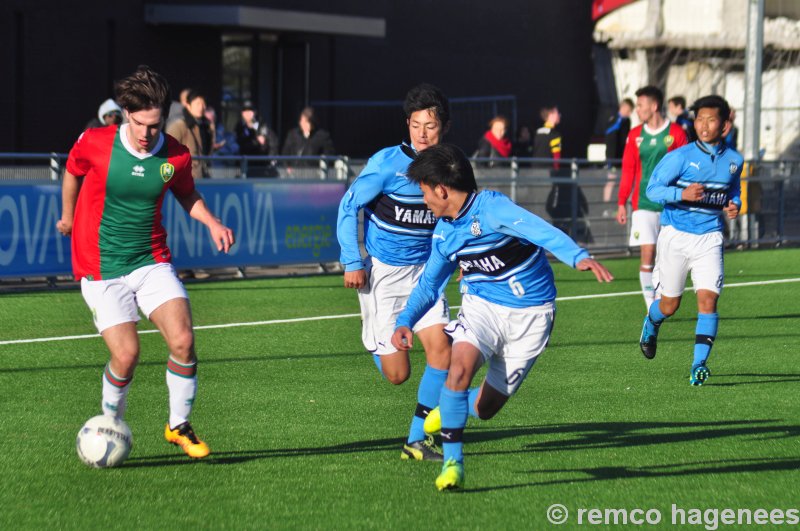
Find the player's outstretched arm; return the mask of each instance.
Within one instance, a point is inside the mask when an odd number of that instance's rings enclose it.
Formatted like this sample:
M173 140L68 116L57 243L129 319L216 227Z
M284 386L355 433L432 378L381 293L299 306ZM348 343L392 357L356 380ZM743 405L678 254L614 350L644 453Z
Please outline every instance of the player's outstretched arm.
M235 238L232 230L222 224L220 220L211 213L201 195L197 190L193 190L189 195L182 197L175 196L182 206L189 214L194 219L204 224L209 230L212 240L216 246L218 251L228 252L230 248L235 242Z
M595 276L599 282L611 282L614 277L608 269L599 262L591 258L585 258L576 264L576 269L583 271L591 271Z
M398 351L409 351L413 346L413 333L411 329L404 326L400 326L395 331L391 340L394 347L398 349Z
M80 178L72 174L69 171L65 171L62 181L62 214L61 218L56 225L57 230L64 236L70 236L72 231L74 214L76 204L81 184Z

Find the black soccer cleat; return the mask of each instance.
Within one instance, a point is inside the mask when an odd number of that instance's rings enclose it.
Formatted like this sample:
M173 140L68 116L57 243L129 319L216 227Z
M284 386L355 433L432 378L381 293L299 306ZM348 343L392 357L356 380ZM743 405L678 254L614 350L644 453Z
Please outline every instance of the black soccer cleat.
M401 453L401 459L406 460L422 460L443 462L443 454L441 449L435 445L432 437L428 436L426 439L404 444Z
M656 356L657 346L657 339L658 327L650 320L649 316L646 316L644 321L639 343L641 351L645 358L652 359ZM652 325L652 329L648 326L648 325Z

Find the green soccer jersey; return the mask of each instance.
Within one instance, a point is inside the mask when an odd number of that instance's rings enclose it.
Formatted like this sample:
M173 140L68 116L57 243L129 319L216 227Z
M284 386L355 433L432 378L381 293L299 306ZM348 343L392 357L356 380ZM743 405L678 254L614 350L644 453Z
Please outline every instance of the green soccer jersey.
M166 243L166 233L161 223L161 207L166 192L169 188L178 196L186 196L194 191L189 152L173 138L163 134L151 153L142 154L129 147L125 133L127 125L119 127L91 129L84 133L72 149L67 164L67 170L74 175L85 176L77 202L73 229L72 246L73 269L76 279L85 277L91 280L108 279L126 275L145 265L170 261L171 255Z
M663 208L658 204L649 200L646 195L647 185L654 169L666 153L686 144L686 135L680 127L666 120L660 129L653 131L646 126L640 125L631 130L629 134L623 156L623 164L618 203L623 206L632 192L632 205L634 211L640 209L659 212Z

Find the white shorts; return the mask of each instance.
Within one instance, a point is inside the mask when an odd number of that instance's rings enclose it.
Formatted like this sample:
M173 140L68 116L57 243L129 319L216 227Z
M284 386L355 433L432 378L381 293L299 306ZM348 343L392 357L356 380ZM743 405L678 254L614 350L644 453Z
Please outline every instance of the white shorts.
M396 319L405 308L409 297L423 271L424 264L405 266L392 266L381 262L376 258L368 256L365 260L367 279L367 287L358 290L362 321L362 340L365 348L373 354L384 355L391 354L397 351L392 345L391 340L395 330ZM436 324L446 325L450 320L450 312L447 300L443 295L436 303L415 325L413 329L415 333Z
M459 342L466 342L479 349L483 357L483 362L490 361L485 381L493 388L507 396L514 395L538 357L544 350L549 340L555 317L555 305L551 303L527 308L513 308L495 304L473 295L465 294L462 300L462 306L457 318L446 327L445 331L452 339L454 345Z
M714 232L698 235L678 230L671 226L665 226L661 232L657 244L654 277L658 278L658 292L669 297L680 297L685 290L687 273L691 272L692 283L695 291L702 289L720 294L724 283L723 264L723 236L721 232Z
M138 306L148 319L150 314L162 304L176 298L189 298L171 263L159 263L139 268L127 275L107 280L88 281L85 277L81 279L81 290L84 299L91 311L95 325L99 332L116 325L128 322L138 323L139 319Z
M657 241L660 227L661 212L657 212L646 210L634 210L631 215L631 231L629 241L629 246L655 245Z

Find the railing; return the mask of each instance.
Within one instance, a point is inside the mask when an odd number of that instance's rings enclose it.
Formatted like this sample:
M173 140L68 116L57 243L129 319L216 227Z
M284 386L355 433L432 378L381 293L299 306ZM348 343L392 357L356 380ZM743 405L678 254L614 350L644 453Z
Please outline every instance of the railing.
M554 161L547 159L472 159L479 185L483 188L495 189L508 195L512 200L562 229L582 244L595 251L623 251L628 249L628 227L616 223L619 175L618 160L608 164L576 159L560 160L558 169L554 169ZM744 182L746 208L739 219L728 224L727 236L732 246L783 245L800 242L800 160L759 161L747 167ZM311 181L353 181L367 162L342 156L328 157L227 157L199 157L206 165L208 176L212 179L287 179ZM0 182L50 182L60 179L67 155L53 153L31 154L0 153Z

